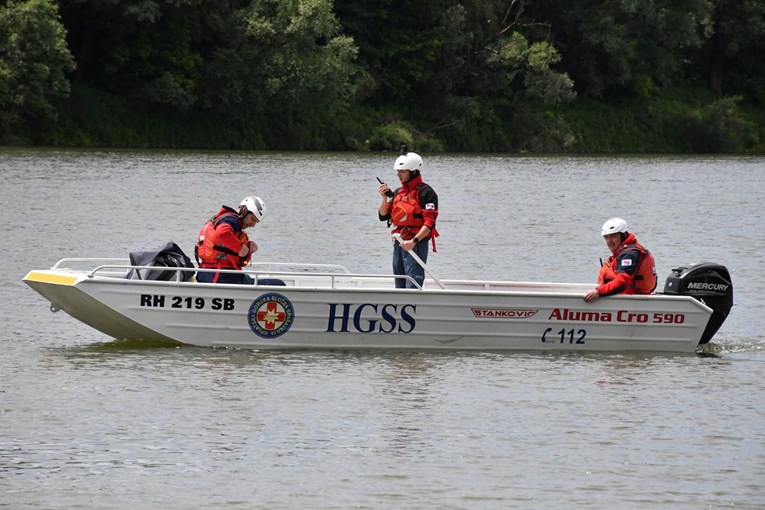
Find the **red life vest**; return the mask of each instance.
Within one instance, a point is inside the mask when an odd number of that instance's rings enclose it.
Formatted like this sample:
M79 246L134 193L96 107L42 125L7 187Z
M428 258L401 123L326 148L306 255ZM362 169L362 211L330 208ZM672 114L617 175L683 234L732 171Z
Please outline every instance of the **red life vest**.
M622 245L613 255L609 257L600 269L598 280L601 285L606 284L617 278L617 272L613 266L618 254L627 250L635 250L640 253L640 257L636 271L632 278L631 282L622 293L625 294L651 294L655 289L657 285L657 278L654 258L652 254L635 240L634 236L630 235L627 239L635 242Z
M410 187L406 185L399 189L389 207L390 221L395 227L392 233L401 235L403 240L409 240L416 236L423 225L425 225L425 217L419 195L423 187L427 186L419 176L411 181L414 185ZM433 251L437 251L436 246L435 238L440 236L434 225L427 225L430 229L429 236L431 240Z
M413 187L407 192L402 189L394 198L391 213L391 223L397 227L417 227L412 229L415 235L419 229L424 223L423 213L419 200L419 191L426 184L420 183Z
M222 268L241 269L245 260L238 255L241 248L241 242L240 240L236 246L232 244L227 245L221 240L217 228L224 218L234 217L239 220L238 213L229 207L224 206L217 214L207 221L200 231L195 249L195 253L201 267L206 268ZM241 240L241 234L244 232L240 232L239 239Z

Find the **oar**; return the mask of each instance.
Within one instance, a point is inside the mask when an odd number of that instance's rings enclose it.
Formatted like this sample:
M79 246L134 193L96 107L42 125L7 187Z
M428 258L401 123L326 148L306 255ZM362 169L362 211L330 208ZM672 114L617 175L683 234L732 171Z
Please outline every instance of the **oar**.
M428 268L425 263L417 254L414 250L411 250L406 253L409 253L431 278L441 289L445 289L444 285L432 274ZM391 235L398 241L399 244L403 243L403 241L400 234L396 233Z

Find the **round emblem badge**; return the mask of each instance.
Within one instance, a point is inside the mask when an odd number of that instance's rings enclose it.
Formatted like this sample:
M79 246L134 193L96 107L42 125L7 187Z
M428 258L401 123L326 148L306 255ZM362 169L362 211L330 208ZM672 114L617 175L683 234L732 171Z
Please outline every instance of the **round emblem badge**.
M261 337L271 339L279 337L289 330L294 320L294 309L292 303L283 295L276 293L268 293L262 295L252 303L249 309L248 318L249 325L252 331L257 335Z

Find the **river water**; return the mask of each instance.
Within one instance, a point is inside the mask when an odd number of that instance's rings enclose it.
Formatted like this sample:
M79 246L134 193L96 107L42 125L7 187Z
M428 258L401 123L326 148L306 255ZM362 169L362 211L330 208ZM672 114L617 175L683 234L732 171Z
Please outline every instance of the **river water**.
M429 267L436 277L593 282L606 251L599 228L608 217L621 216L656 257L661 286L671 267L708 260L726 265L732 272L736 304L704 355L563 354L557 353L281 352L150 346L116 342L61 313L50 314L47 302L20 281L28 270L46 268L62 257L120 257L174 240L190 255L199 226L223 204L235 205L247 194L261 195L269 208L265 220L253 230L260 260L343 264L355 272L389 272L391 246L375 212L379 203L376 176L395 184L394 154L215 153L0 149L2 223L6 225L5 268L0 274L0 507L17 509L420 508L476 509L537 508L636 509L765 508L765 326L762 270L765 265L765 158L643 156L613 157L426 155L423 175L440 196L438 252L430 255Z

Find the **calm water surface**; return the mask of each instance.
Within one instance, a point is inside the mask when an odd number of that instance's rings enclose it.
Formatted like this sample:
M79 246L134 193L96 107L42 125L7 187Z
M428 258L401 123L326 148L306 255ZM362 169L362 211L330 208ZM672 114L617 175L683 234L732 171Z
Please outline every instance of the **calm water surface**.
M28 270L48 267L61 257L122 256L175 240L190 255L199 226L223 204L236 205L245 194L259 194L268 204L268 216L254 231L260 259L343 264L355 272L388 272L391 246L375 211L379 201L375 176L394 184L393 155L0 150L0 204L6 231L6 269L0 273L0 508L142 508L453 508L621 508L765 508L765 352L762 269L765 265L765 158L427 156L423 175L440 196L439 249L429 260L430 271L442 278L593 281L606 248L598 232L605 218L621 215L655 255L661 283L673 266L711 260L732 270L736 305L705 355L652 355L521 353L333 352L267 352L149 346L116 342L60 313L50 314L46 301L21 283Z

